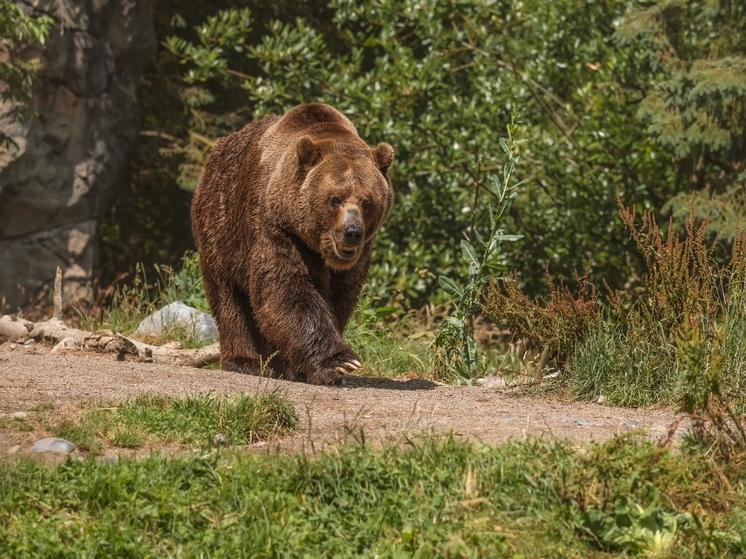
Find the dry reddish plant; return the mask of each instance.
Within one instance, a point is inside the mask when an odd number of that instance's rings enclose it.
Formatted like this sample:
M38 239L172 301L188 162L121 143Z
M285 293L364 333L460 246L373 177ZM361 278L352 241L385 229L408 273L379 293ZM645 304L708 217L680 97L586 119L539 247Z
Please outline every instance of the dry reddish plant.
M609 293L608 300L610 306L619 319L628 326L628 332L633 336L638 330L641 335L648 335L649 327L674 333L685 320L689 326L712 324L722 308L724 283L730 274L730 267L716 269L713 264L713 255L717 242L717 238L709 247L706 238L709 221L704 219L697 227L693 205L685 226L686 233L683 239L676 232L671 218L664 238L653 214L647 211L643 212L641 225L637 226L635 209L624 207L621 199L617 197L620 217L627 227L646 263L645 288L640 304L632 305L628 294L623 292Z
M589 267L582 277L576 273L577 297L562 281L558 284L552 279L547 265L546 273L550 288L548 300L542 297L531 299L520 290L515 272L500 280L492 279L486 297L485 311L489 318L498 324L507 328L519 338L524 338L544 349L548 348L550 356L562 366L577 344L596 323L598 314L596 287L588 281Z

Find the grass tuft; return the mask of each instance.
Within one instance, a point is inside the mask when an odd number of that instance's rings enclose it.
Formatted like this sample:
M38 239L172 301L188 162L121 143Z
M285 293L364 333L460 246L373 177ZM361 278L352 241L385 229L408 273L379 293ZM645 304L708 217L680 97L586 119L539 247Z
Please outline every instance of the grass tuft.
M151 394L143 394L117 405L88 407L77 421L65 420L52 428L56 435L68 439L83 449L95 454L101 451L104 442L117 447L136 449L150 444L171 443L186 445L211 445L216 434L222 433L228 445L250 444L289 432L296 428L298 421L297 411L279 391L274 391L258 395L243 394L226 396L200 394L181 399Z
M432 353L430 347L431 343L424 324L418 322L419 318L410 313L404 314L403 318L398 318L401 309L390 307L373 308L371 299L364 293L360 301L356 312L345 331L345 338L348 343L362 358L363 367L354 374L361 376L394 378L405 376L426 377L430 375L432 370Z

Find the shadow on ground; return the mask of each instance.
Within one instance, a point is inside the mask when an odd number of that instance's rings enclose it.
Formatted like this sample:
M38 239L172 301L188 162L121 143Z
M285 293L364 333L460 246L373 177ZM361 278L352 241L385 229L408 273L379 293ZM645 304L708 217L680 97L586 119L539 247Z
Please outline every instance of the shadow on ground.
M365 388L372 388L386 390L412 391L417 390L432 390L438 387L439 384L429 380L421 379L395 380L387 378L371 377L360 377L352 375L346 375L340 382L338 386L344 387Z

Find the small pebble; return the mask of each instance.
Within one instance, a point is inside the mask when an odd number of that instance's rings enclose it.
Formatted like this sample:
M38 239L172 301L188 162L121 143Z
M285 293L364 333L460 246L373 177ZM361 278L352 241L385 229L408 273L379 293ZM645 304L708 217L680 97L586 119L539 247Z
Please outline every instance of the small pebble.
M554 420L566 422L572 422L575 420L574 419L567 416L561 415L556 415L548 417L549 420Z
M577 419L576 418L575 423L579 425L590 426L602 426L602 423L590 421L583 419Z
M36 342L36 340L32 338L30 339L29 339L24 342L24 346L31 346L35 344Z
M76 445L64 439L49 437L35 442L31 450L33 453L46 452L54 452L62 454L69 454L77 448Z
M23 411L16 411L18 412L13 412L11 415L12 418L17 419L24 419L28 418L28 413Z
M19 445L15 445L7 450L7 454L10 455L14 454L20 450L21 448L21 446Z
M633 420L626 420L621 423L623 424L621 425L637 427L642 425L641 424L639 421Z
M105 455L107 456L102 456L98 458L99 461L103 463L109 464L113 464L118 462L118 456L111 456Z
M223 446L227 444L227 440L224 434L222 433L218 433L214 435L213 440L214 445L223 445Z
M597 403L599 404L603 404L606 400L606 397L603 395L599 395L597 399Z

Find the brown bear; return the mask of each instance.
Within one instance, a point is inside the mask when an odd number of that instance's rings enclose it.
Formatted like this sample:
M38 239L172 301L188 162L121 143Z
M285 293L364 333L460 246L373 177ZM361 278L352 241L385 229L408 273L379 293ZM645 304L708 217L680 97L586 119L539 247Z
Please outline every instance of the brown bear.
M384 142L371 149L359 136L351 121L331 106L316 103L297 106L281 117L269 115L214 143L193 200L191 215L207 297L218 326L222 369L258 375L266 363L276 376L318 384L333 384L360 367L360 358L345 342L341 335L356 305L370 265L373 237L391 210L394 192L387 172L395 157L392 147Z

